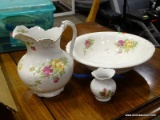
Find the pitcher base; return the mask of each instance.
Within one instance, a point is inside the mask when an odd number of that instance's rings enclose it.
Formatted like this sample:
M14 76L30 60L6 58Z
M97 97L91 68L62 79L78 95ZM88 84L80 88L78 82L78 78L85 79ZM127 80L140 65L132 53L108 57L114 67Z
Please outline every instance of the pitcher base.
M48 98L56 96L60 94L64 89L64 87L59 89L58 90L46 92L42 93L42 92L33 91L33 93L40 97L43 97Z

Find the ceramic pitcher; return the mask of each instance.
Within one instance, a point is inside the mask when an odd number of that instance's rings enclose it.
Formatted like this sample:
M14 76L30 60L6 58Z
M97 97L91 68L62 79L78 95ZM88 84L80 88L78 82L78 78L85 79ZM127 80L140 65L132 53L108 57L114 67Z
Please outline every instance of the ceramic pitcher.
M112 79L113 75L114 77L115 71L116 70L112 69L99 68L95 70L91 73L95 78L91 81L90 87L92 92L95 96L98 101L106 102L109 101L114 94L116 90L116 84L114 80Z
M27 27L20 25L22 26L17 26L13 31L13 38L16 39L23 41L25 43L27 50L26 54L21 58L19 62L17 67L19 76L24 83L37 95L41 97L51 97L55 96L59 94L63 91L66 84L67 84L71 77L73 72L73 68L74 64L72 56L73 45L76 37L77 37L77 31L75 25L70 21L65 20L67 21L63 21L61 26L59 27L54 27L46 31L41 28L37 26L33 27L29 29ZM61 36L64 30L67 26L69 26L73 29L73 33L71 45L70 54L66 52L60 48L60 42Z

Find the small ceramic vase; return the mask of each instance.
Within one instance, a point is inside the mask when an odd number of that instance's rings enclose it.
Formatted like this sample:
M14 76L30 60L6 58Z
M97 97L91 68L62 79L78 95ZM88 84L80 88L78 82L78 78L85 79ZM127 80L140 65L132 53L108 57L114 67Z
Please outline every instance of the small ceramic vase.
M112 79L113 75L114 77L115 71L114 69L110 69L98 68L99 69L95 70L91 73L95 78L91 81L90 87L92 92L95 96L98 101L100 101L105 102L110 100L111 98L111 96L113 96L116 90L116 84L114 80Z

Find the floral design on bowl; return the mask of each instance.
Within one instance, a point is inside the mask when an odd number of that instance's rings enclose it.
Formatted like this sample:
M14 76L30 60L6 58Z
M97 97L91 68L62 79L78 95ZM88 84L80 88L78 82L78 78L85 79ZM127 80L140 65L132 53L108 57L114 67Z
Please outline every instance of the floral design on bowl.
M92 39L87 39L89 40L85 40L84 47L85 45L84 50L84 55L86 55L87 51L87 49L92 48L90 47L94 44L94 40Z
M115 44L119 49L118 53L127 52L128 52L132 49L133 50L138 44L138 42L128 39L124 39L126 40L118 40L118 42L115 42Z
M155 46L149 41L139 36L127 33L111 32L95 32L93 33L85 34L77 37L74 45L73 54L74 59L79 62L87 66L89 69L94 70L101 67L104 68L109 68L114 69L116 70L116 74L120 74L126 72L130 70L134 67L139 65L142 64L150 59L153 55L155 51ZM69 53L70 46L70 42L66 45L66 49ZM89 42L90 38L92 38L91 41L90 40Z

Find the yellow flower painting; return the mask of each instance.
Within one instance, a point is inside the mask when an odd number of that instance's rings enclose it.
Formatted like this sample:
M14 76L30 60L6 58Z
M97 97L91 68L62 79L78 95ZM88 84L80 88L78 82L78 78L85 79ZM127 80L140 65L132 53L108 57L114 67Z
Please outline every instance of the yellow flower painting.
M41 79L42 78L53 78L53 82L56 83L58 83L60 79L60 75L61 77L64 73L65 75L65 69L67 65L68 61L69 60L65 57L61 57L63 58L52 59L48 62L46 63L42 63L39 67L31 66L29 69L29 71L33 73L33 75L39 75ZM32 85L29 86L33 86L41 84L41 82L39 78L38 82L37 82Z
M138 44L138 42L128 39L124 39L126 40L118 40L115 44L119 49L118 53L126 52L130 52L129 51L134 49Z

